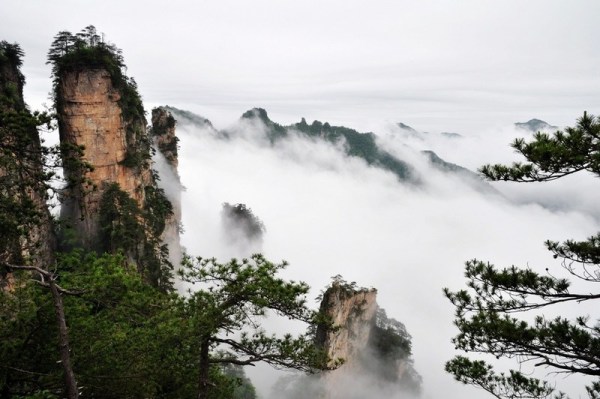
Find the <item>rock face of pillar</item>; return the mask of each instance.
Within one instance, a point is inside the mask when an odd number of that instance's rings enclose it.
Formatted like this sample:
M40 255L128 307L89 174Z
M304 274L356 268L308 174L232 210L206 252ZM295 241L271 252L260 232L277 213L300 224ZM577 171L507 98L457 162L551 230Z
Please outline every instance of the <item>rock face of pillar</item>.
M106 69L79 68L60 75L56 94L60 136L65 162L65 176L69 184L63 196L62 218L68 221L75 231L77 237L85 247L92 249L100 249L99 236L100 202L107 188L112 184L116 184L135 201L141 210L145 205L145 188L152 185L149 148L143 112L136 115L127 115L123 109L123 93L115 87L110 74Z
M161 178L157 183L159 187L163 189L165 193L172 205L172 215L165 221L165 228L160 239L168 245L169 251L169 257L173 265L179 265L182 259L182 250L180 242L180 234L182 217L181 204L181 193L183 189L178 171L178 144L179 140L176 135L176 120L168 110L164 107L159 107L152 110L151 129L150 131L156 153L155 160L156 160L155 167L159 170Z
M378 307L376 301L377 293L375 289L362 289L356 290L336 282L324 293L321 305L321 311L329 317L335 327L333 330L317 329L317 341L325 349L330 360L329 367L334 367L337 360L344 360L341 369L345 370L358 367L358 355L368 344L374 318Z
M23 96L24 77L20 71L22 52L18 45L0 41L0 208L0 261L9 263L33 265L44 268L53 263L55 242L52 220L46 202L47 178L44 173L44 157L36 124L38 119L27 109ZM10 278L0 274L0 287L9 285Z
M162 188L158 186L158 172L153 170L152 143L146 124L145 111L134 80L124 75L125 67L120 51L113 45L105 44L93 32L83 33L83 40L66 32L52 46L50 59L54 67L54 90L64 170L67 185L62 192L61 219L65 226L61 242L66 246L73 245L97 252L123 253L149 283L167 290L172 287L172 265L164 238L165 230L173 216L173 205Z
M420 393L421 378L418 373L414 370L411 357L411 338L403 324L393 319L388 319L386 312L377 305L377 290L358 288L351 284L336 280L324 293L320 309L332 322L333 328L321 326L317 329L316 341L325 350L330 360L329 366L336 369L322 373L317 384L320 388L317 396L328 399L346 399L370 397L413 398Z

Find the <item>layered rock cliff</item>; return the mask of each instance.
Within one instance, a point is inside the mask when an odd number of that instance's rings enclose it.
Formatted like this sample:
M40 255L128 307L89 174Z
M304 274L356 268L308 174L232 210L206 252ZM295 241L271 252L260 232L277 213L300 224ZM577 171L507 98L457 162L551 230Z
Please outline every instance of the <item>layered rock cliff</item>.
M420 391L421 378L413 368L411 356L411 338L403 324L393 319L388 319L386 313L377 304L377 291L372 289L357 288L353 285L336 279L331 286L324 292L320 311L328 317L334 327L322 325L318 328L316 338L318 343L324 349L331 360L329 366L333 368L340 363L338 368L325 373L321 378L321 397L329 399L376 397L384 395L394 397L403 397L417 395Z
M51 47L49 59L53 66L55 102L60 136L64 173L67 183L62 195L61 219L66 227L62 243L100 252L123 252L151 284L166 288L171 286L171 271L173 267L165 240L165 232L174 220L174 207L162 188L158 186L158 172L152 169L152 141L147 128L144 108L134 80L124 74L125 67L120 50L113 45L105 43L92 29L87 29L76 35L62 31Z
M148 159L135 162L132 148L148 146L144 142L136 139L134 132L141 136L145 135L145 122L143 115L125 120L120 102L122 98L121 92L114 87L112 77L106 69L90 69L84 68L66 72L60 77L57 89L57 108L60 137L67 160L65 164L65 176L71 185L65 193L62 211L63 218L70 221L78 236L87 247L98 248L100 201L109 184L114 182L137 203L141 209L145 204L145 187L153 184ZM75 152L80 147L83 151L82 157L77 158Z
M55 243L51 216L46 205L47 176L44 169L44 154L36 126L44 121L44 117L32 114L26 107L23 96L24 77L20 71L22 52L18 45L0 41L0 262L31 265L45 268L53 262L53 253ZM6 273L0 272L0 286Z
M331 287L325 291L321 304L320 311L329 317L336 329L330 330L320 327L317 331L317 341L325 349L330 360L329 367L334 367L337 361L343 360L343 369L354 368L358 367L359 354L368 344L374 317L377 310L376 297L378 292L374 289L361 289L357 290L335 280Z
M172 263L176 265L180 263L182 259L182 249L180 243L180 236L182 216L181 203L181 193L183 189L178 171L178 144L179 140L176 134L176 120L166 107L159 107L152 110L151 127L150 133L153 140L153 145L156 150L155 165L160 174L160 179L157 183L159 187L163 189L171 203L173 213L166 221L166 225L161 237L162 241L168 244L169 250L169 257Z
M177 176L178 158L178 143L179 141L176 135L176 120L166 107L157 107L152 110L152 116L151 120L152 124L151 134L153 138L155 146L165 158L169 165Z

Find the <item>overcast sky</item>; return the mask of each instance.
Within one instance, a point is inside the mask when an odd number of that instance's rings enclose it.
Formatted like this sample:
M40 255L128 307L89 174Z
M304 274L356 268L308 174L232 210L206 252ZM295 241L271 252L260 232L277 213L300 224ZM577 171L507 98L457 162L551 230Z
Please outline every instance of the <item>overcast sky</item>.
M34 109L46 100L50 87L49 70L44 58L54 35L61 30L76 32L92 23L123 51L130 73L137 81L147 107L168 104L198 112L222 126L232 123L247 109L258 106L266 108L274 120L289 124L303 117L368 129L375 123L401 121L422 130L472 133L487 125L503 125L536 117L557 125L571 125L584 109L596 113L600 105L600 48L596 43L600 33L600 1L506 0L433 1L285 0L158 1L4 0L0 4L0 39L20 43L26 53L24 71L27 76L26 99Z

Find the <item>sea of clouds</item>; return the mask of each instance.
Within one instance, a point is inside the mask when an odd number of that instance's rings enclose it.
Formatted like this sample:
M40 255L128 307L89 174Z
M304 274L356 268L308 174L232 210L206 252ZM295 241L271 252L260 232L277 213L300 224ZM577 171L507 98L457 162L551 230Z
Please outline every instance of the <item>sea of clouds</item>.
M265 139L263 125L243 120L226 127L233 134L225 141L213 130L183 123L177 125L177 134L180 139L180 176L185 189L182 195L184 233L182 239L186 251L194 256L213 257L225 261L233 257L248 257L250 250L260 251L271 261L287 260L291 265L283 272L286 278L306 281L312 287L311 300L338 274L359 285L378 288L378 302L390 316L403 322L412 336L415 367L423 378L424 398L480 398L484 392L455 382L444 370L444 363L456 354L450 339L457 333L453 322L453 308L442 294L442 287L464 288L463 266L465 261L475 258L489 261L499 266L526 266L543 271L547 266L555 276L564 272L543 245L544 240L584 239L599 230L600 205L596 200L598 192L597 179L583 174L549 184L492 183L498 194L484 193L454 177L431 168L419 151L432 150L445 160L475 170L484 163L509 162L520 159L508 145L516 137L531 137L531 133L511 127L491 129L476 135L449 138L438 133L411 134L395 125L382 125L375 130L381 147L414 165L425 183L417 186L401 182L392 174L343 154L343 143L331 144L294 135L273 145ZM246 204L264 223L266 230L261 247L233 246L224 237L221 209L224 202ZM246 369L262 397L266 397L281 374L267 366ZM301 331L304 326L271 319L265 324L272 332ZM562 389L581 394L581 379L551 376ZM524 373L532 370L533 366L525 366Z

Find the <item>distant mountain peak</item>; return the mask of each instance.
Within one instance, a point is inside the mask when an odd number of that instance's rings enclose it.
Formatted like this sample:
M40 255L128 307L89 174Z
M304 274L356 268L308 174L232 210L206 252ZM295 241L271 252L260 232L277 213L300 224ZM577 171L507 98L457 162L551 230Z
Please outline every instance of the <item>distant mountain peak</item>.
M178 122L185 122L208 128L212 130L217 131L216 130L210 121L204 117L190 111L183 110L175 107L166 105L161 107L163 108L172 113L172 114Z
M399 128L413 132L417 133L415 132L418 132L413 128L412 127L401 122L400 122L396 124Z
M558 126L553 126L542 120L533 118L526 122L514 123L515 127L526 130L534 132L543 131L554 130L558 130Z
M241 118L244 119L252 119L257 118L264 122L265 123L272 122L269 118L266 110L262 108L254 108L252 109L247 111L243 114Z
M449 132L441 132L440 134L445 137L448 138L454 139L457 138L462 138L462 135L458 134L459 133Z

